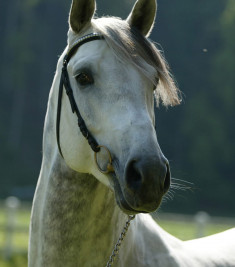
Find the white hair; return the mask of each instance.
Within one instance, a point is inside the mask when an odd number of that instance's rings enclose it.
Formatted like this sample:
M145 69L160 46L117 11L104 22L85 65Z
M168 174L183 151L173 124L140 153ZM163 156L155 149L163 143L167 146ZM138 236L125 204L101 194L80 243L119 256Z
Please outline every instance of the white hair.
M155 92L157 103L162 102L162 104L166 106L171 105L171 106L179 104L181 100L179 91L169 70L168 65L161 52L151 41L142 35L139 31L134 28L131 28L127 22L118 18L112 17L104 17L92 20L92 24L96 31L102 34L110 47L118 58L125 62L130 62L139 69L139 71L152 81L156 88Z

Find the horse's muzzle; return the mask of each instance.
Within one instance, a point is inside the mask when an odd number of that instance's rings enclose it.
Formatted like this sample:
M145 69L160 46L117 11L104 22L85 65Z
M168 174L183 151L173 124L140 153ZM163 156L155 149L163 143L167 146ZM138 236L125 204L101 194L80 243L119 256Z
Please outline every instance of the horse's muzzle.
M169 163L163 155L161 158L143 158L139 159L133 158L128 161L125 168L124 175L124 180L120 182L120 189L122 195L119 199L119 205L122 209L128 213L135 210L135 213L142 212L148 213L156 210L159 206L161 202L163 195L169 190L171 177Z

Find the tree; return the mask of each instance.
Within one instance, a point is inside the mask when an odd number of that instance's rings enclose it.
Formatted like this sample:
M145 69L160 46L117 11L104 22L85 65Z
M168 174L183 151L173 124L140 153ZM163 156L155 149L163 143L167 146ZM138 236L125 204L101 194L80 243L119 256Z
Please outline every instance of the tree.
M181 0L176 3L166 0L159 3L159 12L156 26L157 30L154 34L154 38L160 42L171 65L180 88L184 94L184 100L181 106L165 113L157 111L157 118L160 143L162 139L163 149L171 156L173 175L177 178L189 181L194 183L194 193L189 192L188 194L177 193L174 201L168 202L164 209L193 212L201 208L212 213L234 213L234 207L230 200L231 182L227 177L233 175L223 155L228 153L230 158L230 167L232 157L227 136L229 132L225 125L226 115L218 104L226 106L226 102L219 102L215 91L216 77L220 75L214 71L214 59L220 49L223 36L219 30L219 26L221 15L226 6L227 1L187 1ZM229 34L233 36L231 31Z

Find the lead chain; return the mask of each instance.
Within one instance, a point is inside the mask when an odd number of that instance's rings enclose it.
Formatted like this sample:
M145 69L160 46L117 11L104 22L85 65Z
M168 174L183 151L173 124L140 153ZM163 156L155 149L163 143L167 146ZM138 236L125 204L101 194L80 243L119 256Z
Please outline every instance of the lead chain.
M134 220L135 216L136 215L130 215L129 214L128 219L125 226L124 227L114 248L108 262L107 261L106 267L111 267L113 265L115 258L115 257L119 252L120 247L127 233L131 221Z

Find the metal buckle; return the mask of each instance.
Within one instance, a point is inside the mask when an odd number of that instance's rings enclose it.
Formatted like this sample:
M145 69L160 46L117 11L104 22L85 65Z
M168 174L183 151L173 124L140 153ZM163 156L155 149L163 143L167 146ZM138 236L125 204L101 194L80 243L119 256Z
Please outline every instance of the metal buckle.
M102 148L107 152L109 159L109 161L107 165L106 170L101 169L98 163L97 158L97 152L94 153L94 159L97 167L100 172L104 174L107 174L111 172L114 172L114 169L112 165L112 159L111 154L107 147L100 145L97 147L99 148L103 149Z

